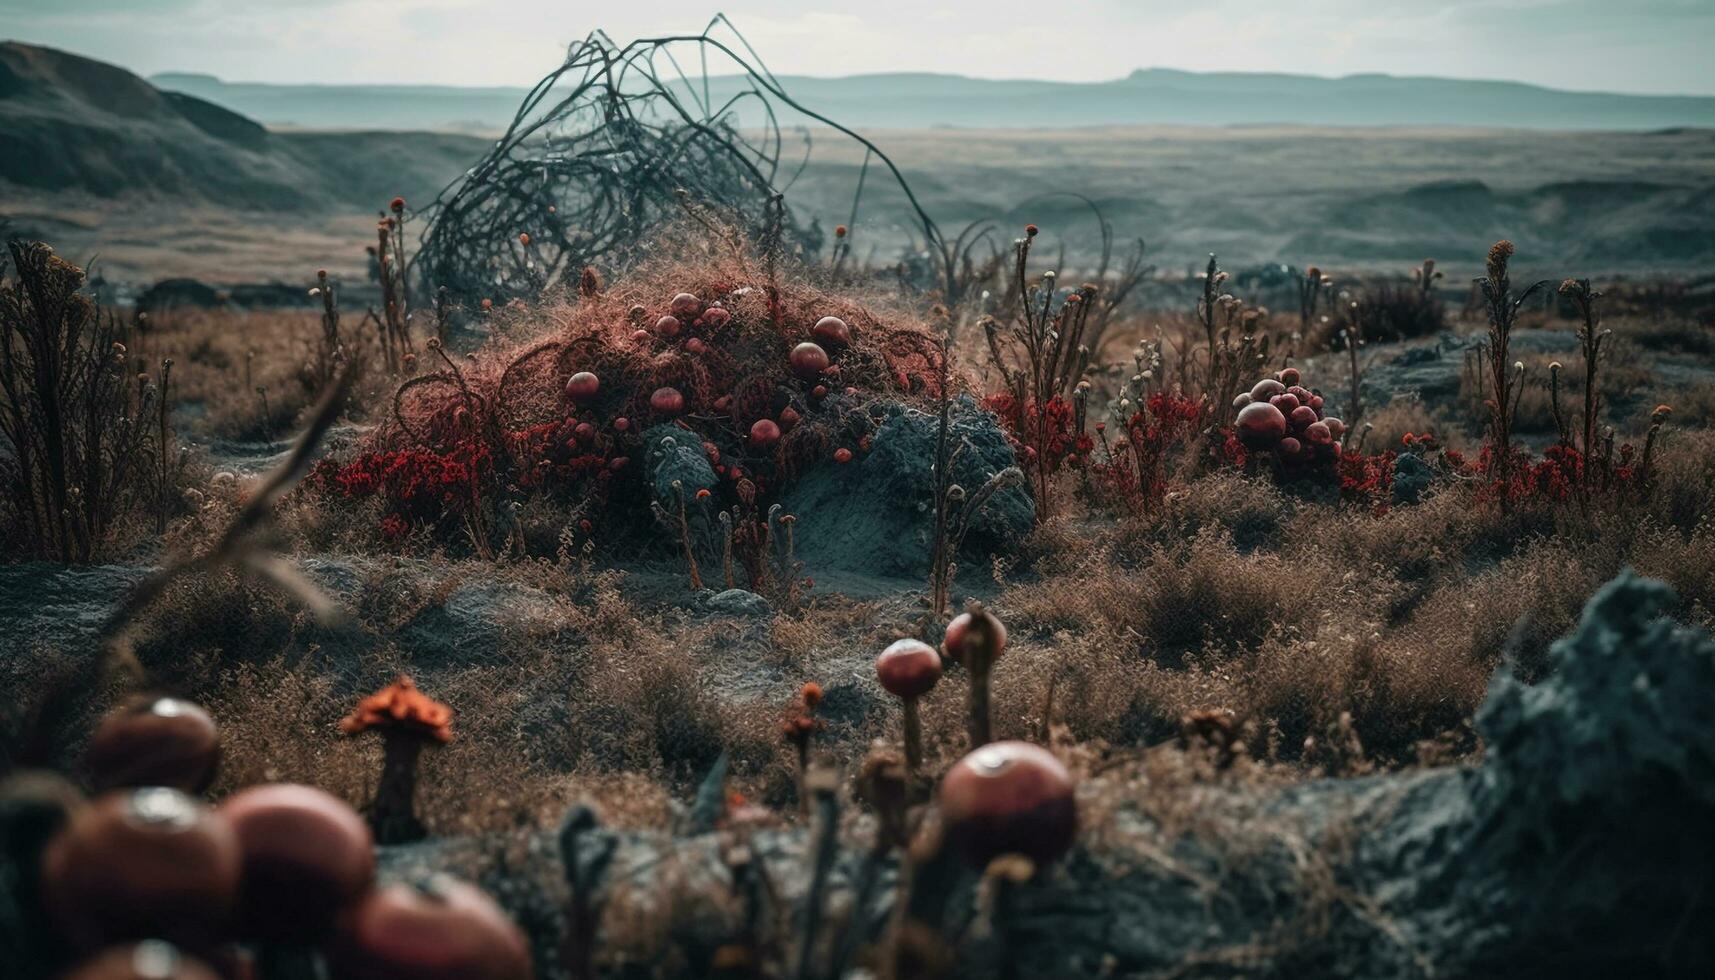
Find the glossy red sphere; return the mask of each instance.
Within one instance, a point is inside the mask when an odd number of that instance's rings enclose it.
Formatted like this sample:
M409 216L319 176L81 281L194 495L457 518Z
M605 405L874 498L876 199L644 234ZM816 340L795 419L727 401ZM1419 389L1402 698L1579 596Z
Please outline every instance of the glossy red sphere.
M1305 439L1313 445L1324 446L1330 444L1334 438L1330 428L1325 421L1319 421L1306 426L1304 433Z
M915 639L901 639L888 646L876 660L877 678L885 690L900 698L915 698L927 693L936 685L942 675L942 660L940 654L927 644Z
M682 324L679 318L671 315L664 315L657 320L654 329L656 334L664 338L670 339L675 337L682 331Z
M970 612L963 613L953 619L945 630L942 649L950 660L969 666L967 645L976 642L980 634L973 631L973 627L986 624L988 648L986 652L988 660L991 664L1004 653L1007 641L1007 631L1004 624L991 613L983 611L981 624Z
M979 747L950 769L939 787L938 803L949 841L961 850L974 866L981 868L1003 854L1021 854L1042 865L1059 857L1071 847L1077 831L1076 801L1071 776L1055 756L1039 746L1019 741L1002 741Z
M687 320L695 318L702 309L702 303L693 293L681 292L674 296L670 304L670 312L673 316Z
M72 946L86 950L131 940L158 938L194 948L204 948L223 936L234 911L239 889L242 850L231 825L190 797L173 789L153 787L108 794L80 813L48 847L43 857L43 899L50 914Z
M1284 413L1289 414L1301 404L1295 396L1290 393L1283 393L1269 398L1269 403Z
M310 941L323 934L343 908L360 897L374 879L374 845L368 825L351 807L327 793L312 787L289 784L267 784L241 791L222 804L218 811L237 835L241 849L240 920L248 936L274 940Z
M84 765L94 788L99 791L125 787L165 786L189 793L200 793L213 780L219 756L218 730L212 718L202 709L190 702L170 697L150 697L127 704L106 716L93 734L85 750Z
M1329 416L1325 416L1321 421L1329 430L1334 439L1340 439L1345 433L1347 427L1343 421L1335 417Z
M594 398L598 392L600 385L598 377L592 372L582 371L574 374L569 378L566 387L566 392L569 398L575 402L584 403Z
M713 307L702 313L702 319L705 326L716 329L723 327L732 319L729 311L721 307Z
M653 392L650 399L650 406L655 412L665 415L676 416L682 413L685 407L685 401L683 396L677 389L670 387L662 387Z
M790 365L793 374L802 380L814 380L829 367L830 361L826 351L818 344L806 342L798 345L792 350L790 357Z
M853 459L853 455L850 449L842 447L836 450L834 454L835 462L843 464L848 463Z
M1287 430L1286 417L1280 410L1266 402L1255 402L1240 411L1235 422L1238 436L1245 444L1254 448L1270 445L1285 435Z
M1294 429L1302 429L1318 421L1318 416L1314 409L1306 405L1301 405L1291 411L1288 417L1291 425Z
M421 888L396 883L375 890L341 916L335 936L325 949L330 974L336 980L529 980L533 975L528 940L495 902L475 886L439 874Z
M774 446L779 440L781 436L781 430L778 424L769 419L759 419L750 427L749 440L752 445L758 448L768 448Z
M1301 373L1297 368L1291 367L1285 367L1277 374L1277 380L1289 387L1300 383L1301 379Z
M818 342L826 345L843 347L851 344L850 329L845 320L835 316L824 316L812 327L812 335Z
M1277 395L1285 393L1287 387L1278 381L1271 379L1265 379L1258 382L1250 391L1253 401L1265 402Z

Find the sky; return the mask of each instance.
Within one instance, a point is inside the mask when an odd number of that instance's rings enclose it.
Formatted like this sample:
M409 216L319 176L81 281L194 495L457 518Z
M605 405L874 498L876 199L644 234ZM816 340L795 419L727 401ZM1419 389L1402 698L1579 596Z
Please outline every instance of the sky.
M1563 88L1622 92L1715 95L1715 0L1073 0L945 2L934 0L865 0L835 4L809 0L627 0L604 6L580 0L15 0L0 0L0 37L45 44L116 63L145 75L166 71L203 71L229 81L526 85L560 63L567 45L599 27L618 40L699 31L715 10L724 10L775 73L829 76L874 72L928 71L994 78L1108 80L1151 66L1204 71L1276 71L1333 76L1364 72L1512 80Z

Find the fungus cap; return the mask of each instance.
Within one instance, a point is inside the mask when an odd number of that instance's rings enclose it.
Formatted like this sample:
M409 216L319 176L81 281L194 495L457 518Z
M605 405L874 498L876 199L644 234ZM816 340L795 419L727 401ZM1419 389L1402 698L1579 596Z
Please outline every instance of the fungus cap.
M374 890L340 916L335 934L325 950L331 973L338 980L390 980L407 976L413 980L530 980L532 973L529 945L525 936L490 897L473 885L438 874L420 886L395 883Z
M890 693L901 698L914 698L924 695L937 684L942 674L942 662L940 654L932 647L918 640L907 638L896 641L885 649L876 659L876 669L879 682Z
M239 910L246 935L267 939L309 942L324 934L340 911L363 894L375 877L374 843L368 825L348 805L320 789L295 784L268 784L245 789L224 802L217 811L236 833L242 854Z
M1241 441L1252 448L1265 447L1285 436L1287 429L1287 417L1276 407L1266 402L1255 402L1240 411L1234 423Z
M999 659L1007 644L1007 630L1001 621L985 609L978 609L975 614L971 612L962 613L951 621L946 629L943 640L943 650L948 658L969 668L972 664L972 655L977 654L989 664Z
M218 727L202 708L178 698L156 697L137 701L112 712L100 723L85 749L84 764L95 790L164 785L187 793L200 793L213 780L219 757Z
M829 367L830 361L826 351L820 345L810 342L805 342L797 345L792 351L790 357L790 364L793 374L802 380L813 380Z
M49 845L43 856L43 900L49 913L73 947L86 950L131 940L159 938L200 949L222 937L237 900L241 862L240 845L230 824L187 795L163 786L109 793L81 812Z
M1001 741L982 746L961 759L944 777L938 791L938 805L950 840L980 869L1002 854L1021 854L1040 864L1061 856L1072 845L1077 827L1075 795L1070 774L1053 754L1034 744L1018 741Z
M341 733L353 735L375 728L414 731L443 743L452 741L451 721L452 713L450 707L423 694L409 677L402 675L394 682L362 700L353 712L339 723Z

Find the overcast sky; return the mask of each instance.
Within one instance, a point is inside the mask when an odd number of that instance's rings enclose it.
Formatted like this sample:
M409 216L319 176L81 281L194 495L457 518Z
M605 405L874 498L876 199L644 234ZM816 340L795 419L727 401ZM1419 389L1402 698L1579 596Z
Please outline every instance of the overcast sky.
M123 65L144 74L171 70L209 72L229 80L477 84L529 84L559 62L566 44L599 27L618 39L698 31L716 8L725 10L776 73L835 75L877 71L933 71L977 76L1093 80L1118 78L1139 67L1340 74L1371 72L1517 80L1564 88L1655 93L1715 94L1715 0L1074 0L947 2L932 0L864 0L834 4L809 0L625 0L606 5L577 0L0 0L0 36L47 44Z

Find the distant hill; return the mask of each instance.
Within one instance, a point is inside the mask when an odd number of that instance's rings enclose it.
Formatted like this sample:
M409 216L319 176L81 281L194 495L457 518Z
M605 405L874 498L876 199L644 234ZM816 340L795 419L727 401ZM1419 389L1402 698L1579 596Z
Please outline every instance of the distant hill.
M99 198L145 198L244 209L344 209L379 206L395 194L428 199L482 153L483 141L458 135L402 132L323 134L275 133L243 114L188 93L163 90L121 68L49 48L0 42L0 186L45 193L77 193Z
M1593 130L1650 130L1673 127L1715 127L1715 97L1626 95L1556 90L1519 83L1366 74L1337 78L1263 73L1200 73L1148 68L1116 81L1088 83L980 79L931 73L870 74L837 78L779 77L787 92L811 109L847 125L876 128L1122 126L1166 124L1380 126L1453 126ZM226 82L209 75L163 74L152 78L158 87L215 102L271 126L489 131L505 126L526 93L525 89L392 85L280 85ZM719 101L739 88L739 78L711 79L711 93Z

